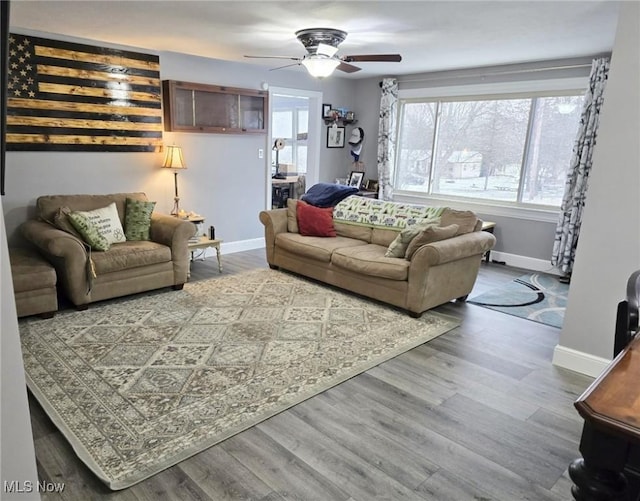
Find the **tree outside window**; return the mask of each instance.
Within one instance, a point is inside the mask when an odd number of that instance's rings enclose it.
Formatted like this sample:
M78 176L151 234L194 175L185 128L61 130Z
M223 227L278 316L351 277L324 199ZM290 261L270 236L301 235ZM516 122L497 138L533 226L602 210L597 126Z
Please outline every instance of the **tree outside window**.
M515 203L559 206L562 198L564 180L569 164L583 99L581 95L566 96L438 101L401 101L396 174L396 190Z

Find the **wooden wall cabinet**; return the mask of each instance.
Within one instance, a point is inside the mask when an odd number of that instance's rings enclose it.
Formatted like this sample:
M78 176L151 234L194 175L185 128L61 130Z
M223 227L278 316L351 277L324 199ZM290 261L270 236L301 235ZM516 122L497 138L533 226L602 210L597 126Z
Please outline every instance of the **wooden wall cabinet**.
M163 85L163 98L165 130L170 131L239 134L248 133L267 133L268 104L268 93L264 91L194 83L170 80L164 80Z

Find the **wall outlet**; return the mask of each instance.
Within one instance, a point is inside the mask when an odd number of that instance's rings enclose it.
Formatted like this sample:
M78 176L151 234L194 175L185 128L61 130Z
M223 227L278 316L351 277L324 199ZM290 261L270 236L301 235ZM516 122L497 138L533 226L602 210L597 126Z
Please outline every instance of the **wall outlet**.
M259 150L258 148L258 158L260 159L264 158L264 150L260 148Z

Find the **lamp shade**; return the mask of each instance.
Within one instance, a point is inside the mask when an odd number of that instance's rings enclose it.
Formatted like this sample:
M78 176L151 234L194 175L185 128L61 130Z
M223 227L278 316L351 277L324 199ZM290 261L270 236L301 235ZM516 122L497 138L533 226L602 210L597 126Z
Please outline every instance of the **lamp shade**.
M167 148L165 158L162 167L165 168L182 169L186 169L186 165L183 158L182 153L181 147L173 145L165 147Z
M332 74L335 69L340 63L340 61L334 58L318 54L314 54L305 56L301 63L306 68L310 75L319 78L327 77Z

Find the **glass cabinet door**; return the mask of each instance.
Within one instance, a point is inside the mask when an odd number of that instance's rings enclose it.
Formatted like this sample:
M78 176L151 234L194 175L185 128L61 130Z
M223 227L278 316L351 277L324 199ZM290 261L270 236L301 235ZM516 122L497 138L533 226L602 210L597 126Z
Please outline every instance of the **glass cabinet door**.
M268 105L268 93L263 91L172 81L163 81L163 99L165 123L165 129L170 131L229 133L265 133L267 126L266 120Z

